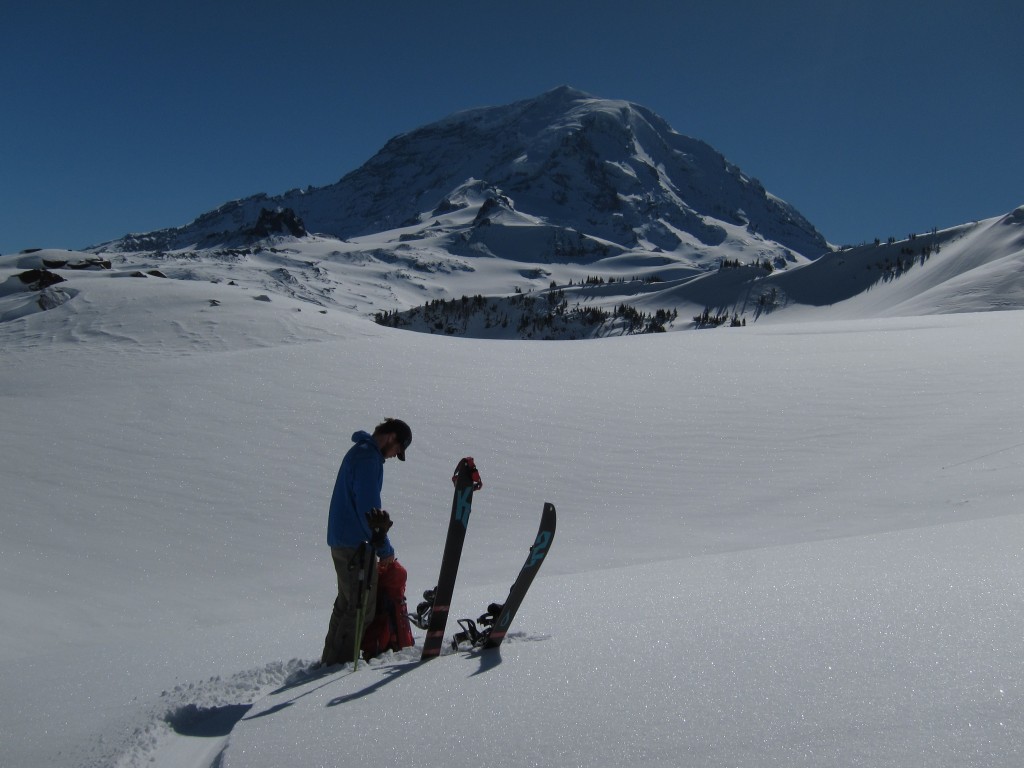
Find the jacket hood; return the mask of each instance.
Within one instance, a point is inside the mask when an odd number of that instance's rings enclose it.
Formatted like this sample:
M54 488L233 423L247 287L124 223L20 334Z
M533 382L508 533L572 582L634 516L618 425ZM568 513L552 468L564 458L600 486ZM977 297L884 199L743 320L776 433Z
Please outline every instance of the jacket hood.
M360 443L369 441L373 441L373 436L365 430L358 430L352 434L351 439L353 443Z

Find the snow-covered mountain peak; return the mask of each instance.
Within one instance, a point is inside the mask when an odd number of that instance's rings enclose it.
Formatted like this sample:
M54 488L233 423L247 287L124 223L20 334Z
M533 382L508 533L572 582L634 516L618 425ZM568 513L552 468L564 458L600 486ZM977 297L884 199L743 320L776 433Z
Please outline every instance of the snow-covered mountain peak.
M563 85L531 99L463 111L390 139L368 162L331 185L234 200L201 215L187 226L128 236L63 261L42 253L20 255L13 263L30 274L0 274L0 322L73 300L84 281L68 271L69 285L49 285L44 270L73 270L111 263L115 273L211 282L366 317L374 316L402 327L461 335L573 338L752 321L809 312L833 315L926 314L1024 306L1018 266L1024 252L1024 207L1002 217L946 231L832 251L807 220L704 142L678 133L653 111L629 101L600 98ZM477 297L472 321L461 307L438 307L464 297Z
M490 187L511 199L516 210L572 237L580 235L606 241L619 249L675 253L696 263L712 264L722 255L706 251L725 243L733 227L748 231L749 236L814 259L828 248L823 238L795 209L767 192L704 142L681 135L651 111L627 101L601 99L563 85L534 98L507 105L469 109L390 139L375 156L331 186L291 191L277 196L258 195L225 205L196 219L189 226L121 239L103 248L124 251L214 247L252 231L263 210L292 210L308 231L343 239L366 236L430 220L434 211L459 195L469 182ZM550 261L553 253L538 254L537 262Z

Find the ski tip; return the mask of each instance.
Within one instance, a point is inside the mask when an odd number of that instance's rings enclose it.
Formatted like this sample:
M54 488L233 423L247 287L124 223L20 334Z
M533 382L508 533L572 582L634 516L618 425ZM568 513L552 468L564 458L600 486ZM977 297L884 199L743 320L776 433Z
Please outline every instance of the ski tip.
M557 518L555 506L549 502L545 502L543 508L542 519L550 521L550 527L554 527Z
M473 488L476 491L481 490L483 485L473 457L468 456L461 459L458 463L452 478L453 483L458 487L460 476L463 476Z

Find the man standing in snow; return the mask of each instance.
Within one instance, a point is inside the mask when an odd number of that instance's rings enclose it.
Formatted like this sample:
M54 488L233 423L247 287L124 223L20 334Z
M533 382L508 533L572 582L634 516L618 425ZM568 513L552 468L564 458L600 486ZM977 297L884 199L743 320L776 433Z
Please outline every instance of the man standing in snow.
M339 470L330 505L327 538L337 576L338 593L333 610L321 660L324 667L352 660L362 638L355 638L357 611L356 598L361 570L357 564L359 549L364 542L370 542L375 556L384 567L393 564L395 553L387 534L392 524L387 512L380 509L384 461L395 456L403 462L412 438L410 427L403 420L388 418L376 427L372 435L364 431L357 431L352 436L353 445L344 457ZM378 567L374 562L369 568L371 579L363 626L368 626L375 610Z

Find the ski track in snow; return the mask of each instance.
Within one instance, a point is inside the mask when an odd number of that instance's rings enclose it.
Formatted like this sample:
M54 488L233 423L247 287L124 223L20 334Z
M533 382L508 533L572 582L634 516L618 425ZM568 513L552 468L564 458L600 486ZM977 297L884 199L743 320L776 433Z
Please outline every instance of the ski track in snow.
M181 768L217 768L230 743L231 733L239 722L269 716L293 704L299 699L351 675L361 675L362 688L331 701L337 705L369 695L388 677L420 663L422 636L417 632L415 646L396 652L389 651L354 668L351 662L324 670L317 669L318 660L294 659L284 662L273 662L259 668L180 685L162 692L156 701L139 706L134 722L124 725L121 739L102 738L93 747L81 768L167 766ZM548 640L550 635L511 631L502 645ZM456 651L451 645L449 632L439 658L456 655L470 657L491 652L462 647Z
M224 677L217 676L200 682L182 684L162 692L156 700L139 706L134 721L123 725L120 738L103 737L92 749L82 767L99 768L114 765L120 768L141 768L148 765L193 765L197 768L216 765L216 757L224 747L232 727L252 705L273 688L299 678L310 668L311 661L294 659L287 662L277 662Z

